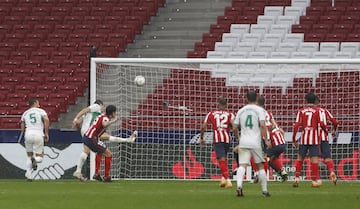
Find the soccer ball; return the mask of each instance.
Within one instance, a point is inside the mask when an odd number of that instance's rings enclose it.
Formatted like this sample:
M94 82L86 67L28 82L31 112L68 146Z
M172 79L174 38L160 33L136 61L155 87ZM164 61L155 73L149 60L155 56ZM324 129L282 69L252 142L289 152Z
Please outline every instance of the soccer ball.
M139 75L135 77L134 81L135 85L139 86L143 86L145 83L145 77L143 76Z

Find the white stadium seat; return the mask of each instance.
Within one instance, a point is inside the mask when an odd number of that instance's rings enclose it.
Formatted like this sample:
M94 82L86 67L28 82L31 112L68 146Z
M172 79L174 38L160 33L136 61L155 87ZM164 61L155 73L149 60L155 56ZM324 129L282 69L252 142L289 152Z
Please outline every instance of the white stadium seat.
M242 42L246 42L257 43L261 41L264 34L256 33L250 33L248 34L244 34L242 38Z
M260 51L256 51L254 52L249 52L248 58L259 59L264 59L268 58L269 54L269 52Z
M284 15L289 16L296 16L298 17L304 15L304 9L305 11L304 7L301 7L297 6L299 7L290 6L286 6L284 11Z
M312 52L319 51L319 43L317 42L301 42L303 43L299 43L299 46L298 51L303 52Z
M316 51L318 52L313 52L311 58L320 59L325 59L332 58L333 56L333 52L329 51Z
M226 57L226 58L243 59L248 57L248 53L250 52L244 51L231 51L233 52L229 52Z
M258 43L252 42L239 42L235 47L234 51L238 51L249 52L254 51L257 44Z
M274 42L261 42L259 43L258 43L255 49L258 52L271 52L275 51L276 47L277 49L278 43Z
M284 7L280 6L266 6L264 9L264 15L267 16L278 16L283 15L284 9Z
M282 24L289 25L298 24L299 20L300 19L296 16L278 16L276 22L276 24Z
M282 52L291 52L296 51L298 47L298 43L280 43L278 46L277 51Z
M282 35L289 33L290 27L289 25L279 24L273 24L275 25L271 25L271 27L269 31L269 33L274 34L284 34Z
M222 51L208 51L207 54L207 58L225 58L227 53Z
M319 48L321 52L334 52L339 51L339 44L340 46L339 42L320 42L320 48Z
M306 7L310 5L310 0L292 0L291 3L292 6L301 7Z
M266 25L270 25L274 24L277 18L275 17L277 16L275 16L259 15L257 18L257 24Z
M360 43L358 42L341 42L340 47L340 51L348 52L349 51L355 53L359 51L360 51Z
M304 41L304 34L300 33L288 33L290 34L285 34L283 41L284 42L293 42L300 43Z
M350 51L337 51L339 52L334 52L333 57L337 59L349 59L354 57L354 53Z
M282 42L284 35L282 34L275 34L267 33L269 34L264 34L263 41L264 42L269 42L279 44L281 42Z
M223 33L222 38L222 42L227 42L235 44L239 42L241 40L242 36L242 34L227 33Z
M264 33L265 35L269 30L270 25L269 27L269 25L259 24L252 24L250 28L250 34L262 34L262 37Z
M274 52L270 52L270 54L269 58L276 59L285 59L290 57L290 52L278 52L272 51Z
M250 24L231 24L230 28L230 32L232 33L239 34L249 33L250 29Z
M234 44L230 42L216 42L215 45L214 49L216 50L214 51L218 51L229 52L233 50L233 48Z
M294 51L296 52L291 52L291 58L300 59L307 59L311 57L312 56L312 52L310 51Z

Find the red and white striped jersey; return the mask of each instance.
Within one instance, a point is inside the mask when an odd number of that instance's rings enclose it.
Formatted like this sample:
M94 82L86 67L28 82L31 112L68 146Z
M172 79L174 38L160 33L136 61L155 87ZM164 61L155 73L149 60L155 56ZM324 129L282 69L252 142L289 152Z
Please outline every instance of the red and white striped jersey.
M271 112L267 110L265 110L265 124L267 128L267 130L268 130L270 131L272 126L272 122L271 121L273 120L273 116Z
M230 143L231 139L230 133L231 123L234 119L234 114L230 113L229 111L223 110L215 110L208 113L204 121L204 123L211 123L214 135L213 138L213 143L223 142L228 143Z
M286 143L284 137L281 133L280 129L278 128L274 128L270 133L270 138L272 146L276 146L279 145L284 144Z
M296 134L300 126L302 128L302 132L300 142L300 144L307 145L316 145L320 143L318 132L319 128L319 124L322 128L326 129L324 124L320 119L319 108L314 106L308 106L299 110L297 114L296 120L294 124L294 130L292 139L294 143L296 140Z
M108 122L109 120L108 116L105 114L101 114L95 119L89 129L86 131L85 136L92 139L96 137L98 137L106 131L106 127L103 126L103 122Z
M319 108L321 122L322 121L325 125L327 128L328 121L331 121L332 125L333 125L333 129L337 130L338 122L328 110L324 108ZM324 130L323 129L319 127L319 136L321 141L329 141L328 134L328 129Z

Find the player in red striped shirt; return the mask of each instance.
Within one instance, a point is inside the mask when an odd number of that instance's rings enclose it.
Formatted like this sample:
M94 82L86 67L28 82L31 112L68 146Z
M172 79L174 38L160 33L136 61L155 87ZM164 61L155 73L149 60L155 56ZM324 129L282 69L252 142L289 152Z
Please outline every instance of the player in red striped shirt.
M264 164L264 167L266 171L268 167L267 164L268 164L280 175L284 182L287 178L287 174L284 169L283 171L283 166L280 160L279 161L279 156L286 151L286 148L284 136L284 132L280 127L279 129L278 125L271 112L265 109L265 98L261 95L257 100L259 106L263 107L265 111L265 124L267 128L267 131L268 137L271 141L272 146L264 151L266 154L266 158L269 158L269 161ZM262 146L266 147L265 145Z
M200 134L200 144L202 145L205 143L204 138L204 134L207 127L208 123L211 124L213 131L213 143L216 155L222 175L222 178L219 186L228 188L232 188L232 184L229 178L229 172L227 160L227 154L230 148L231 139L230 130L233 126L234 114L226 110L227 106L227 100L223 98L218 98L218 108L208 113L201 127Z
M81 181L85 181L88 180L82 176L81 170L83 165L87 158L90 153L90 150L96 153L103 154L105 157L105 169L104 182L111 182L110 171L112 159L112 155L111 150L107 149L106 144L101 140L108 140L112 142L118 142L116 143L125 142L129 142L131 143L135 141L137 134L136 130L129 138L124 138L112 136L106 132L106 128L120 119L118 117L116 114L116 108L113 104L106 107L106 113L98 116L93 122L89 129L85 133L82 139L83 145L83 151L80 156L76 171L72 175L77 178Z
M271 148L267 149L266 153L269 158L269 164L281 177L283 182L287 180L287 172L283 169L283 165L280 159L279 158L280 155L286 151L286 143L284 137L284 131L278 127L277 126L273 126L270 130L270 136L271 144L272 144Z
M337 180L337 179L334 168L334 162L331 157L331 151L329 143L328 133L327 129L325 132L324 130L320 128L319 131L319 135L321 142L321 157L323 158L328 170L330 173L330 179L336 186ZM333 127L331 133L333 138L337 137L336 136L336 132L338 127L338 122L329 111L325 108L319 107L320 111L320 116L321 120L325 123L326 127L329 120L331 122ZM318 105L320 101L321 100L317 97L315 104Z
M298 187L302 164L305 158L308 154L310 157L312 178L312 187L318 187L322 185L321 181L319 178L319 167L318 165L320 153L319 144L320 146L320 141L318 132L320 126L326 132L326 127L324 123L320 120L320 112L319 108L315 106L316 96L314 93L310 92L305 96L305 98L307 105L298 111L294 127L292 138L293 146L298 148L298 156L296 161L295 159L295 169L296 167L295 176L295 180L293 184L294 187ZM302 132L299 145L296 139L296 135L300 127L302 128Z

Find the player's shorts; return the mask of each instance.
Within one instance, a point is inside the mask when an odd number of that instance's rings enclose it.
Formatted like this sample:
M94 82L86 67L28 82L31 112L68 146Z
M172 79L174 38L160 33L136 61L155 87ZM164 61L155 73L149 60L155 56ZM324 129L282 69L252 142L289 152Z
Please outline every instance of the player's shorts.
M96 139L98 138L92 139L88 138L87 136L83 136L82 141L85 145L89 147L92 151L100 154L104 153L107 148L105 143L103 141Z
M299 155L304 158L308 155L307 154L311 157L318 156L320 156L320 145L299 145Z
M271 156L279 157L282 152L283 154L286 150L286 144L279 144L281 145L274 146L269 149L267 149L267 153L266 151L268 157L273 157Z
M331 158L331 152L330 145L328 141L321 141L321 157L324 158Z
M32 152L38 154L43 154L44 144L44 137L43 133L39 132L40 133L34 132L25 132L25 137L24 135L25 141L24 141L26 152Z
M216 143L215 142L214 147L215 150L216 156L217 159L225 157L226 159L227 155L227 154L230 148L230 144L229 143L219 142L220 143Z
M254 159L254 161L256 164L263 163L265 162L264 158L264 154L262 150L263 149L257 149L243 148L239 148L238 153L239 160L239 164L250 164L250 159L252 155Z

